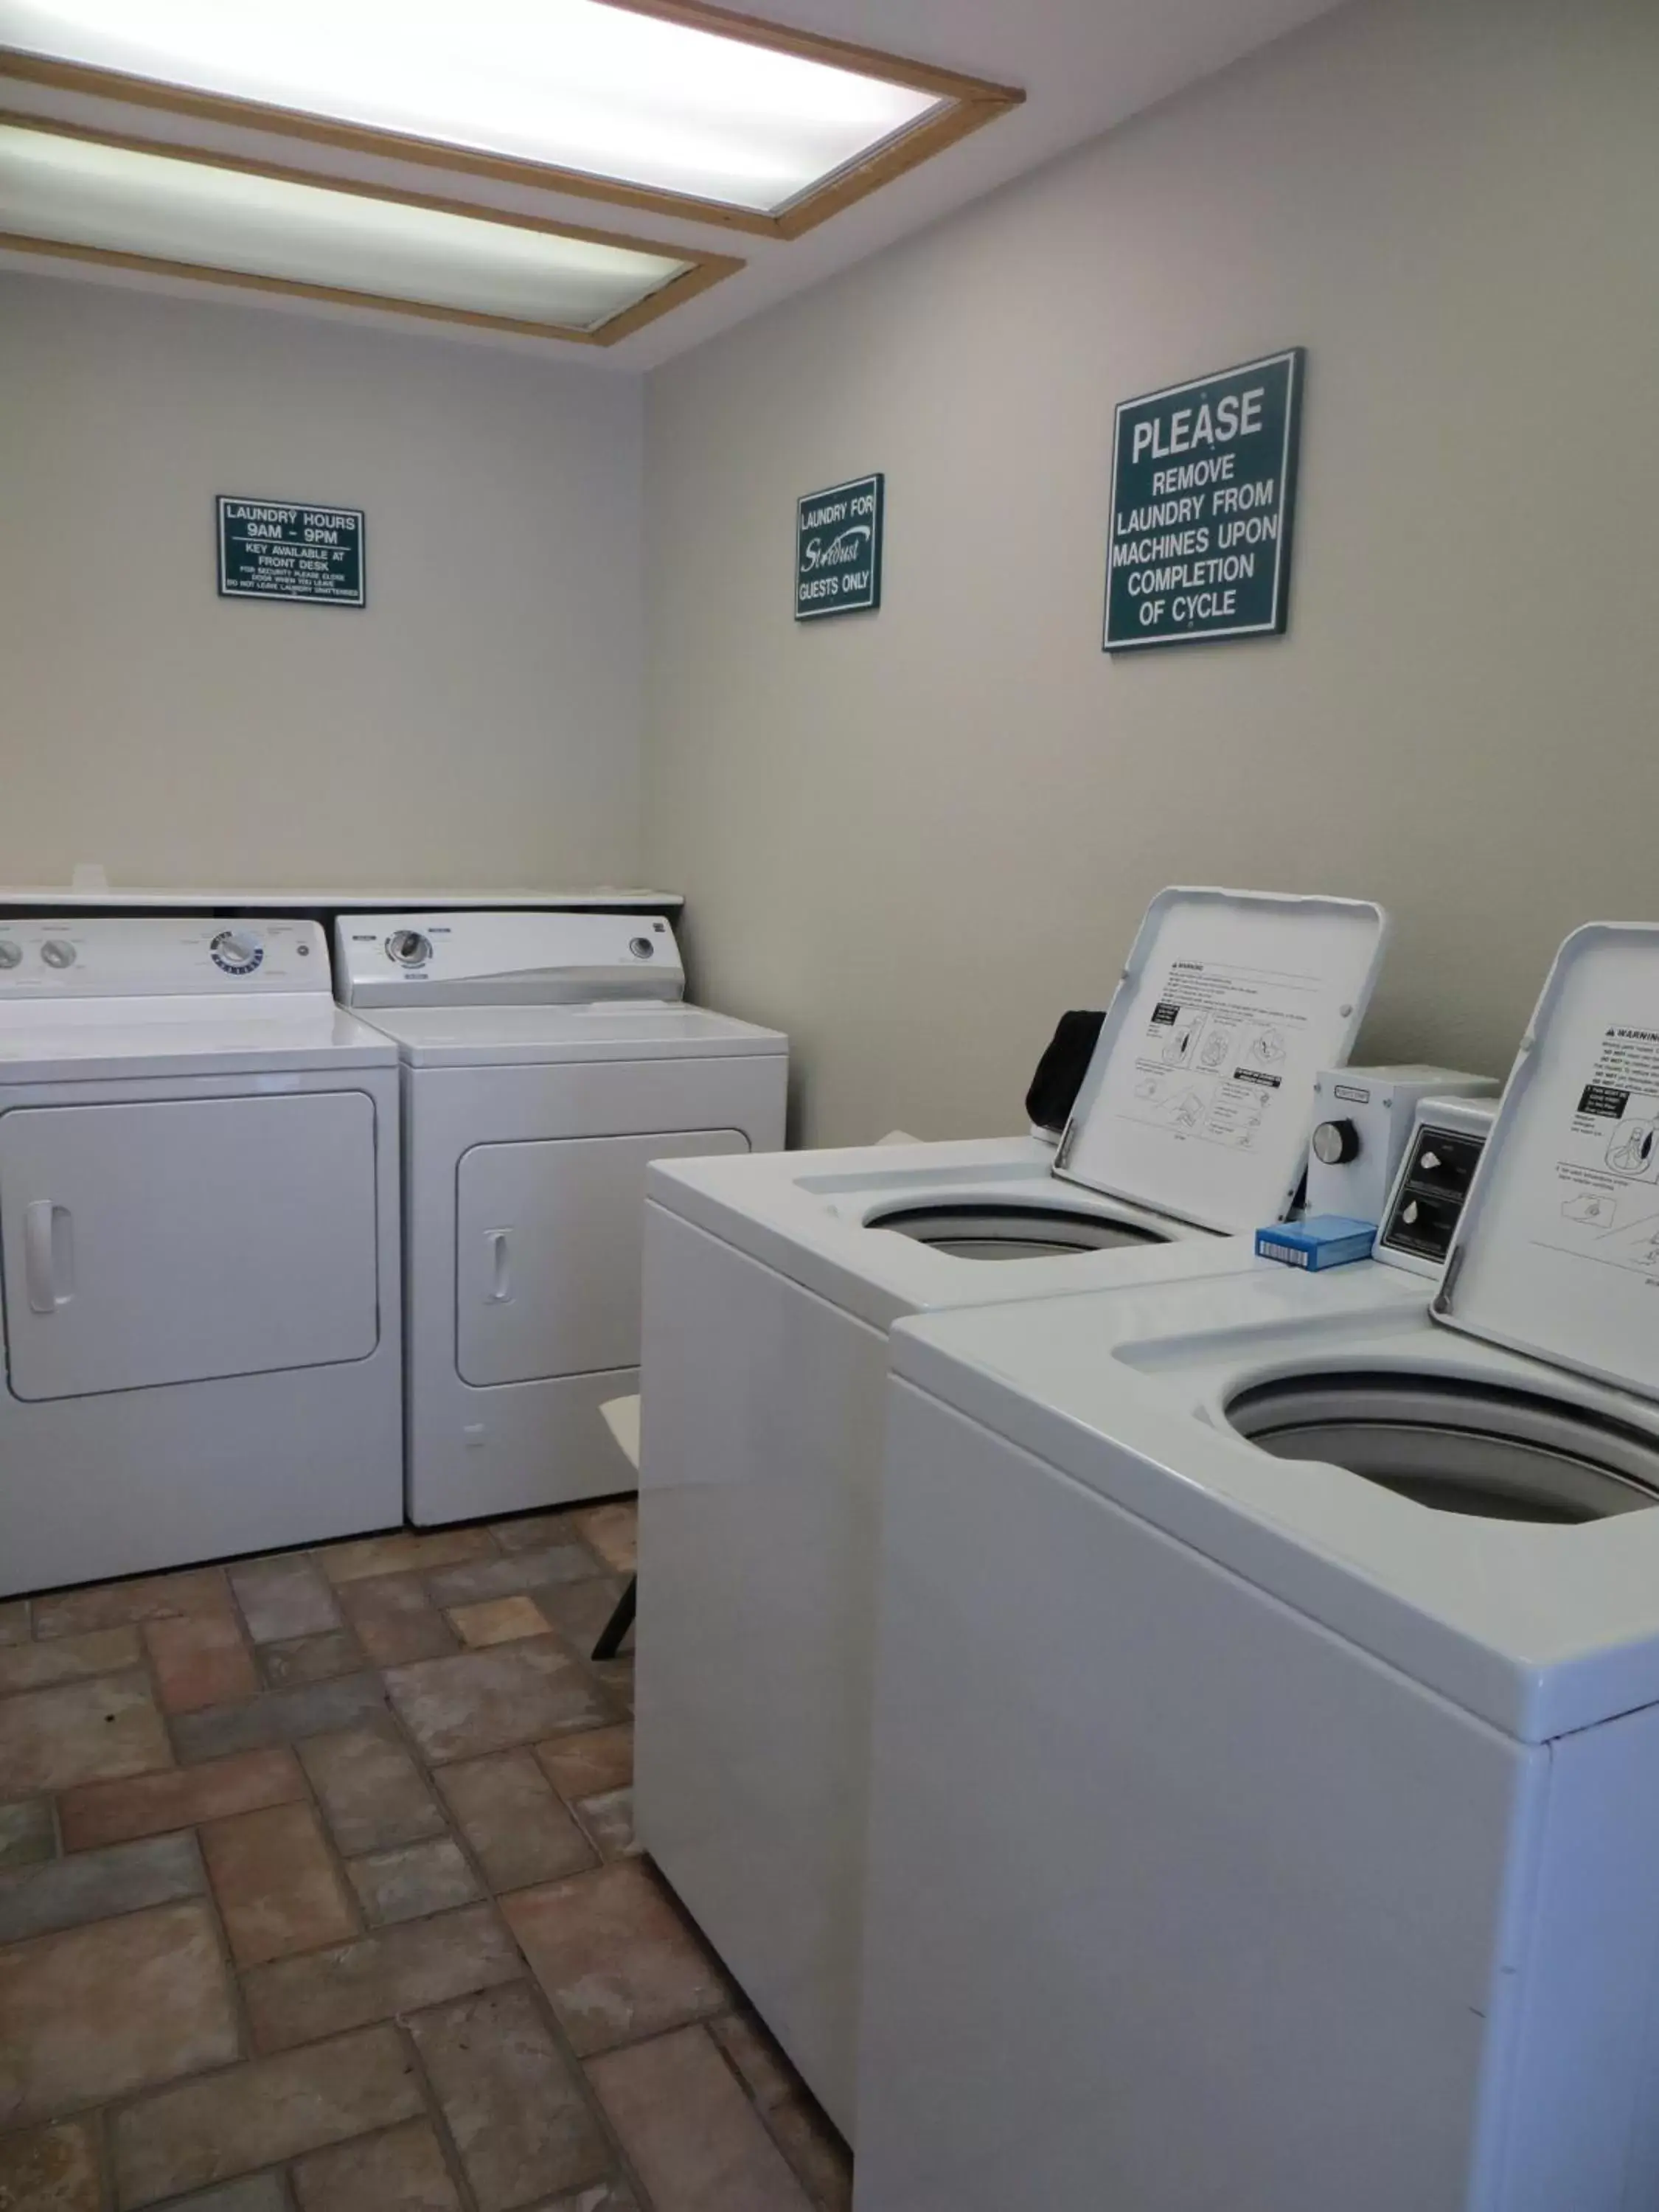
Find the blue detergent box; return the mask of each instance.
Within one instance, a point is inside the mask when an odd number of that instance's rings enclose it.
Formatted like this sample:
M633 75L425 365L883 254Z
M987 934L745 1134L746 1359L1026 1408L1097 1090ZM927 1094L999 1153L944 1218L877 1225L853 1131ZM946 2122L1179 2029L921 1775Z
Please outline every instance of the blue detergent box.
M1350 1218L1334 1215L1317 1215L1293 1223L1278 1223L1255 1231L1255 1250L1258 1255L1310 1272L1350 1263L1370 1257L1377 1224Z

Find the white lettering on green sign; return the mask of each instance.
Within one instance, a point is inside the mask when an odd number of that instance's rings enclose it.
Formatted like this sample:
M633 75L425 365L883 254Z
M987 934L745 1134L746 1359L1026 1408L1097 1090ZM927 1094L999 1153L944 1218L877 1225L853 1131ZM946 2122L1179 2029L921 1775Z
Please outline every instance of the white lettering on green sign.
M363 561L363 516L361 511L222 497L217 501L219 528L219 591L222 597L265 599L355 607L366 605Z
M1303 359L1300 349L1120 404L1116 415L1104 638L1106 650L1273 633L1285 628Z
M1138 461L1145 452L1158 459L1254 434L1262 428L1262 404L1266 396L1265 386L1255 386L1241 394L1227 393L1218 399L1212 410L1207 400L1195 407L1177 408L1164 421L1158 417L1134 424L1133 457Z
M880 603L884 477L876 474L806 495L797 503L795 614L798 620L848 612L873 611Z

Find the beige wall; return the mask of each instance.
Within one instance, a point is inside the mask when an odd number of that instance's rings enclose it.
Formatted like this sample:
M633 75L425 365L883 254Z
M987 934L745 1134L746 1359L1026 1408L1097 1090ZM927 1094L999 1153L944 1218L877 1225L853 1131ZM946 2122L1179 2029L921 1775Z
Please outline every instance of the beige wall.
M33 276L0 276L0 881L63 881L76 860L101 860L118 881L545 885L634 878L638 865L640 391L592 370L234 305L204 304ZM367 514L368 608L361 612L222 601L215 594L214 495L221 491L360 506Z
M1502 1069L1559 937L1591 915L1659 915L1659 10L1644 0L1364 0L1093 147L654 376L647 426L647 870L686 890L700 986L723 1003L795 1032L809 1141L861 1141L898 1122L932 1136L1018 1127L1024 1077L1060 1008L1101 1002L1146 898L1168 880L1363 892L1395 909L1397 939L1366 1048ZM1112 404L1119 398L1297 342L1310 350L1290 636L1109 661L1098 651ZM887 602L879 615L794 627L789 615L795 495L871 468L888 471Z

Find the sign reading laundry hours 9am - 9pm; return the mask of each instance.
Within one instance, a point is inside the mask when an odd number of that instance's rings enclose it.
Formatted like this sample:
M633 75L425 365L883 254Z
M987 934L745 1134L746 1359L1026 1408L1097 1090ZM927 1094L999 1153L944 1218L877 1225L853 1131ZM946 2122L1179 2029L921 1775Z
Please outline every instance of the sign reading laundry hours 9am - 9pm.
M878 472L801 497L797 507L795 617L799 620L878 609L880 605L885 478Z
M1107 651L1283 632L1286 625L1304 356L1300 348L1120 404L1116 410L1104 646Z
M364 519L362 511L222 495L218 499L218 588L221 595L361 608L366 605L363 548Z

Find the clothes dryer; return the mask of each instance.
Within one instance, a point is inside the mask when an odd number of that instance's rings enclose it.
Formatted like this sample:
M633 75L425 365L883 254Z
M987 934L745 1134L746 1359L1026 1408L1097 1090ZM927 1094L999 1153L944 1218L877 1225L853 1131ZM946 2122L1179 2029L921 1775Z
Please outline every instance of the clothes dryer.
M599 914L447 912L341 916L335 940L342 995L393 1041L401 1056L404 1097L408 1504L410 1520L423 1525L543 1508L614 1492L629 1484L599 1408L634 1389L639 1358L641 1241L646 1168L661 1158L769 1151L783 1144L787 1059L783 1035L681 1002L685 981L672 927L665 917Z
M1628 2212L1659 2202L1659 1170L1628 1132L1659 1121L1659 930L1600 925L1576 933L1558 955L1449 1243L1440 1285L1365 1266L1310 1278L1269 1268L1218 1282L924 1319L895 1334L861 2075L860 2212L989 2212L1014 2200L1182 2212L1231 2202L1291 2212ZM1468 1165L1443 1138L1414 1139L1377 1249L1422 1260Z
M1030 1138L796 1153L764 1160L678 1161L651 1170L647 1213L636 1811L639 1834L844 2135L855 2136L855 2043L882 1413L889 1328L905 1314L1137 1279L1194 1278L1253 1264L1246 1232L1285 1212L1300 1182L1316 1072L1346 1059L1371 990L1386 932L1382 910L1364 902L1182 888L1160 893L1137 933L1058 1151Z
M60 918L0 921L0 1304L3 1308L6 1387L0 1395L0 1595L127 1574L387 1527L403 1513L396 1048L334 1006L324 933L311 921Z

